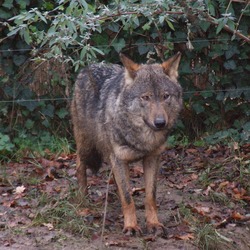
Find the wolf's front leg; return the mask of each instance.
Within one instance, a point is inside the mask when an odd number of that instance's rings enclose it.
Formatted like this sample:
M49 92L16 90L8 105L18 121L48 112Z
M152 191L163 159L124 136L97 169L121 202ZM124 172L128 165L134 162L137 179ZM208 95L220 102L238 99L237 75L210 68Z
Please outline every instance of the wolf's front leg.
M145 212L147 225L147 229L149 233L163 234L164 233L165 235L165 229L163 224L159 222L157 214L156 197L157 181L157 177L159 166L159 158L161 158L157 155L153 155L145 158L144 157L143 164L144 171L145 187L146 194L145 203Z
M111 163L112 169L118 189L119 194L122 206L122 209L124 217L124 225L123 232L130 235L137 233L141 234L141 230L137 223L136 213L134 201L133 201L130 190L129 177L129 170L128 163L124 161L116 159L114 155L111 158Z

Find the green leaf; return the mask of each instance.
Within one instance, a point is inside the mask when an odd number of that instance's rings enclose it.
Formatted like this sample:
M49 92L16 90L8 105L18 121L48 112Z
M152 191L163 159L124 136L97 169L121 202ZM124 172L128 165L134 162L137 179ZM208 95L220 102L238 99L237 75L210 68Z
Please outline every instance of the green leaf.
M175 31L175 29L172 23L168 20L166 20L167 23L171 30Z
M24 39L27 44L31 44L32 39L31 38L29 31L27 29L23 31L23 35Z
M27 102L24 98L24 100L17 101L18 104L25 107L30 111L31 111L31 112L35 110L35 107L36 109L39 105L37 101L31 101L27 100Z
M223 65L225 69L230 70L231 69L232 70L236 69L237 66L234 60L230 60L226 61Z
M148 22L142 26L142 29L145 30L150 30L151 26L151 22Z
M208 98L209 98L213 96L213 92L211 91L207 91L205 92L201 92L201 97L202 95L205 99Z
M137 28L138 26L139 28L140 24L139 20L137 16L133 16L133 21Z
M41 110L43 111L41 111L43 115L47 116L51 118L55 117L54 116L54 112L55 108L53 105L49 104L47 105L46 106L46 107Z
M11 9L13 6L13 0L5 0L3 4L1 5L4 7L8 9Z
M40 11L35 11L36 15L45 23L47 23L47 21L45 17L44 17Z
M17 4L19 4L21 9L25 9L27 8L25 7L30 5L30 0L15 0Z
M237 46L229 46L228 50L226 50L225 55L226 59L230 59L232 57L236 54L238 54L241 52L239 51Z
M203 20L199 22L199 24L202 30L205 32L207 31L211 24L212 23L210 23L206 21Z
M60 118L62 119L66 117L69 113L67 109L66 108L63 108L59 109L57 112L56 110L56 115Z
M8 135L3 135L5 134L0 133L0 151L11 151L14 147L15 146L11 143L10 138Z
M235 30L235 26L236 26L234 22L235 21L233 21L229 19L227 22L227 26L228 25L230 29Z
M22 28L23 27L18 27L16 28L12 28L11 31L6 35L9 37L13 35L16 35Z
M27 59L26 56L22 55L14 55L13 58L14 64L17 66L21 66L26 60Z
M114 22L110 23L108 26L108 29L114 32L118 32L120 28L118 24L116 23L112 23Z
M80 60L83 60L84 59L87 52L87 46L84 46L81 51L80 54Z
M9 19L12 15L12 13L10 11L8 12L4 10L4 9L0 7L0 18L4 20L5 20Z
M212 5L212 1L208 1L208 9L211 16L215 16L215 8L213 4Z
M218 92L218 94L216 96L216 100L221 101L223 101L225 98L225 93L223 92Z
M225 25L225 19L224 18L222 19L218 22L217 30L216 28L216 34L220 33L220 32L223 28Z
M160 16L159 19L159 23L162 24L163 24L163 23L165 20L165 16Z
M88 5L86 1L84 0L78 0L81 4L85 10L88 10Z
M152 51L153 47L149 45L138 45L138 51L140 55L146 54L147 52Z
M103 51L95 47L91 47L91 49L95 51L97 53L101 55L105 55Z
M29 119L25 122L25 127L28 129L32 129L34 125L34 121L33 121Z
M193 106L193 108L197 114L199 114L205 111L204 106L199 103L194 103Z
M125 39L124 38L120 38L120 39L114 41L114 45L113 43L112 45L117 52L119 53L126 45Z

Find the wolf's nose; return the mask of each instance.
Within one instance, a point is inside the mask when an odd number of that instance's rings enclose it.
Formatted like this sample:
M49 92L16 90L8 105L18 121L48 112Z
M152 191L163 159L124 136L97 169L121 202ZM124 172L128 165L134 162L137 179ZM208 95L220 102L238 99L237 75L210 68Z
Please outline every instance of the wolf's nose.
M156 118L154 122L154 126L158 129L161 129L165 127L166 125L166 120L163 118Z

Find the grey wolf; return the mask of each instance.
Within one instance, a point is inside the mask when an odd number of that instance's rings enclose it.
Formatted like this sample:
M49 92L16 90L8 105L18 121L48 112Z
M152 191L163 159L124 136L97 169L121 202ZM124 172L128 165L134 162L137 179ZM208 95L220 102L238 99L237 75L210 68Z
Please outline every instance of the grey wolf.
M142 233L137 221L135 205L131 193L129 179L129 164L141 160L143 165L145 182L145 213L147 229L151 232L155 232L164 228L163 224L159 222L157 214L156 197L157 175L160 163L160 156L165 147L165 142L170 131L177 119L182 107L182 89L178 81L178 70L181 54L177 54L160 64L138 64L121 53L120 58L124 67L118 65L101 63L88 66L80 72L76 81L71 108L71 113L75 139L77 148L77 160L76 173L80 190L85 194L87 193L87 183L86 168L98 170L104 160L111 166L118 189L124 217L124 227L123 232L131 234L136 232Z

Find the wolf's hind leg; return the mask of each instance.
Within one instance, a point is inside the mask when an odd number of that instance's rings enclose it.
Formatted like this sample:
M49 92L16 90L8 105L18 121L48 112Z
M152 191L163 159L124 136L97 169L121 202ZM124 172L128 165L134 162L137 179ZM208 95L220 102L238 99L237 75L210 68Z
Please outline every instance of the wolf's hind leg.
M87 195L87 172L86 174L87 167L84 161L83 155L80 154L80 152L77 152L76 170L76 175L78 183L79 191L83 194Z

